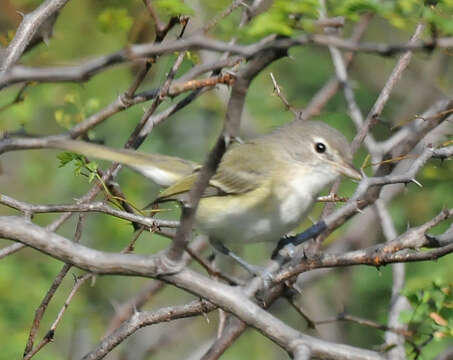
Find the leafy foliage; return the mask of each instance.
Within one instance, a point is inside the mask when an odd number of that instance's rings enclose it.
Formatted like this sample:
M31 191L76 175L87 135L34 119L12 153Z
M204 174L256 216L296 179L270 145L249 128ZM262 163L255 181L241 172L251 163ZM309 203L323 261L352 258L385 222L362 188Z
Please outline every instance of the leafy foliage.
M427 287L413 291L406 291L406 295L412 306L412 310L401 313L400 320L409 325L409 329L413 334L408 344L408 351L416 356L419 352L421 347L429 343L432 339L437 340L448 338L453 338L453 282L438 280L433 282Z
M269 10L258 16L253 20L251 25L247 28L247 34L253 37L264 36L273 33L289 36L293 34L294 30L305 24L306 27L319 17L319 0L313 0L304 1L300 0L294 1L276 0Z
M188 15L193 15L194 11L186 4L183 1L179 0L155 0L157 1L153 1L153 4L161 11L168 16L175 16L183 14Z
M101 31L105 32L124 31L128 31L131 26L133 22L132 17L128 15L127 9L123 8L107 8L100 13L97 20Z
M373 13L385 19L392 25L398 28L407 29L420 21L424 21L436 29L437 33L445 35L453 34L453 24L451 15L453 11L453 2L449 0L440 0L433 3L416 0L343 0L343 1L329 1L329 13L333 16L343 16L349 20L357 21L363 13ZM309 33L317 30L313 25L319 17L319 1L315 0L304 1L300 0L292 1L276 0L269 10L256 17L246 31L247 36L258 37L274 33L287 36L293 36L298 29Z
M59 167L63 167L72 162L74 163L74 173L76 176L83 175L88 177L88 182L92 183L92 181L97 175L98 165L95 161L89 162L81 155L69 152L62 152L57 157L60 161ZM84 170L88 171L88 174L82 173L83 169Z
M94 97L89 98L86 102L83 102L77 92L68 92L63 99L63 105L54 112L54 117L56 122L61 126L66 129L68 129L84 119L91 114L97 109L99 108L100 103L98 98Z
M388 0L384 1L372 0L346 0L344 1L332 2L332 9L334 13L344 16L352 20L357 20L359 15L367 12L374 13L386 19L394 26L400 28L407 28L420 21L424 21L434 27L442 34L452 34L453 28L451 24L451 16L453 9L453 2L450 0L442 0L433 2L414 0Z

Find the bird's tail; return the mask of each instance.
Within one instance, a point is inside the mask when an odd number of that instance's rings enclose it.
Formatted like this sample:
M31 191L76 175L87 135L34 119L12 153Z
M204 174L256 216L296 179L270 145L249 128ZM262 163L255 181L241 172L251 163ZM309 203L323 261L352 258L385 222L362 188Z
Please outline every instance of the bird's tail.
M157 154L149 154L127 149L114 149L104 146L82 141L63 139L53 139L48 142L48 147L72 152L99 159L120 163L129 167L135 170L159 185L166 187L171 185L190 174L200 166L196 163L175 157Z

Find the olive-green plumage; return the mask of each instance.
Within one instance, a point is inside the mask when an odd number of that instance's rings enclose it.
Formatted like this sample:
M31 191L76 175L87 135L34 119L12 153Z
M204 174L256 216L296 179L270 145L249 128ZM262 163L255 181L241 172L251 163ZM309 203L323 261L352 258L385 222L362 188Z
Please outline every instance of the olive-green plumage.
M283 235L297 226L310 210L320 191L342 174L357 179L361 176L351 165L352 157L349 144L342 134L322 122L306 121L294 121L270 133L245 142L233 144L224 155L215 174L211 179L200 200L196 215L196 226L216 241L254 241L277 240ZM145 154L129 150L116 150L97 145L71 140L54 140L50 146L125 164L138 171L164 187L168 187L161 192L155 202L170 201L175 200L184 203L185 197L197 178L200 165L179 158L154 154Z

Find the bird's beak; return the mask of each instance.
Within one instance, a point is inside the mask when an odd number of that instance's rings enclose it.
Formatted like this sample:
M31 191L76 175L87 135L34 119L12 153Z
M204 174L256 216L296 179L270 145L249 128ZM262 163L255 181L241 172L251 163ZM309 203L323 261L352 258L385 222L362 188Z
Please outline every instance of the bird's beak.
M360 172L351 164L349 163L343 162L341 163L337 163L338 169L341 174L353 179L357 180L361 180L362 176Z

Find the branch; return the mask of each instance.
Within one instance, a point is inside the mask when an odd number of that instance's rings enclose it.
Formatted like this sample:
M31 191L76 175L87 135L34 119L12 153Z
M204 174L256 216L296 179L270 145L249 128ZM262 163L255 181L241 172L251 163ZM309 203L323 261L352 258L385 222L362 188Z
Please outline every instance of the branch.
M28 353L24 355L23 360L29 360L37 353L46 345L54 340L55 331L62 318L64 314L68 308L72 300L76 293L85 282L93 276L93 275L89 273L75 279L75 283L72 289L65 302L61 308L56 318L52 324L49 330L41 341L36 347L36 348L32 350Z
M13 254L19 251L25 247L25 245L20 243L15 243L11 245L3 248L0 251L0 259L1 259L8 256Z
M73 71L72 78L83 80L85 76L90 76L115 64L137 60L151 56L161 55L189 50L208 50L218 52L228 52L249 59L264 51L275 50L288 51L291 47L312 45L322 47L333 46L346 51L377 54L384 56L391 56L408 51L421 51L430 52L437 48L446 49L453 47L453 37L439 38L435 41L417 41L413 43L391 45L383 43L360 43L334 36L320 35L304 35L294 38L283 39L272 36L250 45L238 45L208 38L202 35L197 34L190 37L161 43L150 43L130 46L126 49L120 50L111 54L102 56L75 67L52 68L46 70L47 74L42 74L61 81L69 81L69 78L65 78L64 71ZM19 82L14 77L19 77L17 73L31 71L38 77L42 75L37 73L37 69L20 67L17 71L15 76L11 77L6 73L0 74L0 88L7 86L11 82Z
M68 264L64 264L62 268L58 274L55 278L52 284L38 307L35 312L35 315L24 352L24 357L31 353L33 349L34 341L42 319L47 308L50 302L57 290L61 284L64 278L69 271L72 266ZM80 215L77 224L74 238L74 242L78 243L82 234L83 219ZM42 346L38 346L39 350Z
M337 47L333 46L328 46L329 50L339 83L343 88L344 96L346 100L349 114L356 128L359 129L363 126L364 120L363 115L356 101L354 92L348 80L347 65L341 53ZM369 133L365 138L365 143L369 152L373 153L375 146L375 140ZM326 18L326 8L325 1L321 1L322 6L320 11L321 19ZM354 143L353 144L353 152L355 152Z
M126 100L125 93L121 95L113 102L105 108L89 117L69 130L68 134L50 136L39 138L12 138L8 137L0 138L0 153L16 150L47 148L50 141L63 138L75 138L80 136L101 123L108 118L119 112L123 111L132 106L156 98L160 93L162 97L173 97L185 92L194 90L197 91L196 95L200 95L200 90L206 90L220 84L231 85L234 81L234 77L230 74L226 74L215 77L211 77L205 79L182 82L177 82L171 85L164 93L159 88L137 94ZM156 124L162 121L178 110L179 110L191 103L196 97L192 93L182 100L172 105L154 118L151 118L151 123ZM149 131L142 131L141 136L145 136Z
M3 76L9 69L13 65L17 62L35 35L40 29L43 24L53 15L59 11L69 0L47 0L32 12L25 15L18 29L14 38L3 53L0 59L0 76Z
M26 88L32 83L30 82L25 82L21 87L20 89L13 100L10 102L0 107L0 112L1 112L9 108L14 105L18 104L24 101L25 100L25 96L24 96Z
M327 226L327 229L323 231L322 236L326 236L341 225L348 219L374 202L378 197L383 185L393 183L403 183L405 184L416 181L415 176L428 159L435 155L441 149L435 149L426 148L423 152L413 163L408 171L401 175L385 175L390 173L394 167L391 163L387 163L381 164L376 172L377 177L371 178L365 177L358 186L354 194L346 204L321 220L321 227ZM425 135L430 131L448 118L449 113L440 117L436 117L429 121L425 121L415 120L399 131L395 136L399 136L399 142L395 142L393 147L388 150L392 157L398 157L408 154ZM443 101L434 105L428 112L429 113L436 109L451 108L452 101ZM299 237L303 237L303 232Z
M358 126L360 129L353 141L352 145L353 152L357 151L360 145L366 137L370 129L378 120L382 112L384 107L387 102L394 87L409 64L412 57L412 50L407 50L400 58L397 63L385 84L372 108L368 114L364 122ZM414 34L407 44L411 45L416 44L424 29L424 24L418 24ZM376 151L375 146L373 146L371 150ZM376 145L370 141L370 144Z
M141 328L147 326L163 322L166 322L178 319L196 316L210 312L216 309L216 306L204 300L197 300L185 305L167 307L154 311L149 311L135 312L130 319L126 321L118 328L100 342L96 348L82 358L82 360L94 360L101 359L109 353L114 348L131 335Z
M396 328L407 332L407 325L401 324L399 320L401 311L410 309L410 305L405 297L400 293L403 291L405 282L405 263L392 264L393 284L390 302L388 319L387 323L389 328ZM397 233L390 215L384 203L380 198L375 204L377 214L380 221L383 232L388 243L397 237ZM387 346L393 346L389 351L389 357L397 359L404 358L405 356L405 338L396 332L392 331L386 330L385 335L385 342Z
M19 201L5 195L0 194L0 203L23 212L28 217L32 217L33 214L45 213L72 212L99 212L114 216L119 218L143 225L151 229L157 229L161 227L177 228L179 225L179 221L153 219L148 217L127 212L115 209L107 205L106 203L101 201L89 203L84 203L65 205L34 205Z
M341 85L338 78L335 74L313 97L307 106L302 111L299 116L301 118L307 120L314 116L319 115L322 109L327 103L337 92ZM362 15L361 21L356 26L350 39L353 43L358 43L363 36L372 18L371 14ZM355 53L351 52L347 52L344 56L344 61L347 69L351 66Z
M189 50L207 50L219 52L228 52L250 58L263 51L272 49L277 50L287 50L292 47L299 46L311 45L323 47L331 45L343 50L366 53L376 54L384 56L392 56L399 53L409 51L425 51L430 52L434 49L450 48L453 47L453 37L448 37L438 38L434 41L418 41L411 44L407 43L403 44L369 43L358 43L338 37L318 34L312 35L303 35L293 38L278 38L271 36L255 43L248 45L238 45L216 40L197 34L182 40L177 40L163 44L148 44L134 45L128 49L129 58L139 58L145 56L166 54L174 52ZM123 57L123 52L119 52Z
M107 253L88 248L79 244L74 243L54 233L52 233L19 217L9 216L0 217L0 236L9 239L21 242L50 255L52 253L58 258L63 261L77 266L91 272L100 274L109 273L113 274L117 273L142 276L157 277L161 272L161 259L162 255L158 254L149 256L145 256L132 254L125 254ZM96 264L93 264L93 259L96 259Z
M314 322L316 326L317 325L321 325L339 321L349 321L361 325L384 331L393 333L403 337L408 337L413 335L413 333L409 331L399 328L395 328L388 326L366 319L344 313L339 313L335 318L318 321Z
M274 282L277 283L284 281L302 272L317 268L334 267L341 267L353 265L365 265L377 267L392 263L403 262L410 262L430 260L434 260L450 253L453 252L453 241L441 243L431 241L429 236L426 236L426 232L431 228L443 221L453 216L453 209L450 210L445 210L428 222L418 227L410 229L396 239L386 243L373 246L360 250L353 251L342 254L332 254L324 253L316 257L310 258L299 259L299 264L296 259L293 265L290 265L274 277ZM421 252L416 251L424 247L434 248L434 250Z
M138 294L119 306L115 306L115 314L111 321L105 334L109 335L120 326L122 322L127 320L138 310L140 310L151 297L165 287L165 283L160 281L151 281L151 283L147 286ZM207 244L206 240L202 237L199 237L190 244L188 251L199 252L206 248ZM185 256L186 266L193 260L192 256Z
M159 275L159 255L146 256L131 254L108 253L91 249L87 247L74 243L56 234L50 232L19 217L0 216L0 237L23 242L32 247L51 256L97 274L133 275L147 277L159 277L163 280L204 298L228 312L233 313L249 325L257 329L290 353L295 353L299 347L304 344L310 347L313 356L322 357L328 359L347 360L384 360L383 356L376 352L329 342L305 335L292 328L255 304L240 289L211 280L189 269L185 268L176 274L163 276Z
M282 92L280 87L277 82L272 72L271 71L270 75L274 88L274 92L281 100L285 106L287 110L290 110L296 117L298 114L298 113L295 108L291 105Z

